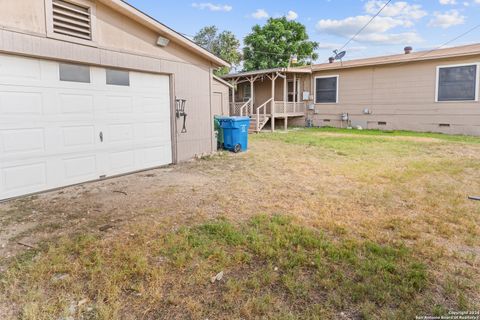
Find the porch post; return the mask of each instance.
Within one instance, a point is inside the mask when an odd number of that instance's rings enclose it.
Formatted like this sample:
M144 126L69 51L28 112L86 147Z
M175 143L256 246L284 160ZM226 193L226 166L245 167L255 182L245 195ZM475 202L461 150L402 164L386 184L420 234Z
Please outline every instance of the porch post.
M284 123L284 129L287 130L287 124L288 120L287 111L288 90L288 78L287 80L288 75L286 72L284 80L284 114L285 118Z
M293 101L294 103L294 107L293 111L295 114L296 110L296 100L298 99L297 92L297 80L295 72L294 75L294 97Z
M272 98L271 107L271 131L274 132L275 130L275 82L276 78L274 73L272 73L271 82L272 80L271 94Z
M253 76L249 78L250 84L250 93L251 101L249 109L250 109L250 114L253 114L254 98L254 83L256 79L255 80Z
M231 83L233 84L232 91L232 105L230 109L230 116L232 116L232 112L235 113L235 90L237 81L236 80Z

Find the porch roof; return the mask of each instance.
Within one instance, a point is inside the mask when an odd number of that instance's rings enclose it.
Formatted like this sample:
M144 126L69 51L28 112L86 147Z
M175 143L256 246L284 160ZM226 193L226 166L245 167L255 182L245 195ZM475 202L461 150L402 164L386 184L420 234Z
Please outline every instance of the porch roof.
M232 79L251 76L261 75L265 74L278 73L276 72L282 73L311 74L311 70L310 69L306 67L301 67L303 68L277 68L258 70L253 71L243 72L222 76L223 79Z

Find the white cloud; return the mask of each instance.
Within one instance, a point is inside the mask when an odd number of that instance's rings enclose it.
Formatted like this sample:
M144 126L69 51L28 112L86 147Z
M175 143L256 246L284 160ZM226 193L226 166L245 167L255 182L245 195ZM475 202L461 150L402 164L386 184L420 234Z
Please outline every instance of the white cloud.
M401 19L397 19L390 17L378 17L356 37L356 41L360 42L375 43L381 43L396 44L400 43L404 44L422 41L421 37L415 32L387 33L397 27L407 27L411 25L410 21L405 21ZM318 31L337 36L344 37L352 37L359 30L368 23L372 16L364 15L361 16L349 17L342 20L330 20L332 19L321 20L317 23L316 27Z
M192 7L202 10L206 10L205 9L212 11L218 11L229 12L234 8L230 5L223 4L203 3L194 3L196 2L192 3Z
M456 5L457 3L457 1L455 0L439 0L440 4L445 5Z
M290 12L289 10L286 16L287 20L292 21L292 20L296 20L298 18L298 14L294 11L290 10Z
M461 15L459 11L457 10L451 10L443 13L439 12L435 12L434 14L434 18L430 20L429 25L429 26L436 27L440 27L445 29L449 28L453 26L460 25L465 23L465 16Z
M426 16L427 12L423 9L421 5L415 4L410 4L404 1L397 1L399 2L394 2L384 8L380 15L384 17L391 17L409 21L414 20L418 20ZM375 0L369 0L365 5L365 12L372 15L376 14L385 5L385 1ZM440 0L443 1L453 1L451 0Z
M262 9L258 9L253 13L251 14L251 18L252 17L256 19L268 19L270 16L266 10Z
M372 43L397 44L409 44L424 41L416 31L406 30L395 31L396 28L410 28L419 20L428 15L421 5L417 4L411 4L405 1L393 2L384 8L380 15L373 20L355 39L357 42ZM380 9L384 7L386 1L376 0L368 0L364 7L365 14L337 20L325 19L318 21L316 27L319 32L326 33L331 35L349 38L353 36L371 20L372 16L378 13Z

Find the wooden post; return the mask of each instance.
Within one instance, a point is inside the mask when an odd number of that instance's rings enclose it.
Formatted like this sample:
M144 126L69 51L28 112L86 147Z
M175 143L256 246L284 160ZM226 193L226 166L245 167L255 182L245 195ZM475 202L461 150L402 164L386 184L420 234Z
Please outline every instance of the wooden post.
M288 91L288 83L287 74L285 74L284 83L284 114L285 118L284 122L285 128L283 129L287 130L287 112L286 107L287 109Z
M230 116L232 116L232 110L234 114L236 110L235 109L235 90L237 82L238 81L235 81L231 84L233 84L232 91L232 106L230 112Z
M296 100L298 99L297 92L297 80L295 72L294 75L294 88L293 86L294 92L294 96L293 100L294 104L293 104L294 106L293 111L295 114L296 108Z
M253 76L249 78L250 84L250 98L251 100L249 108L250 112L250 114L253 114L254 96L254 83L256 79L253 78Z
M275 74L272 73L271 82L272 80L272 90L271 94L272 98L271 105L271 112L272 116L271 121L271 131L274 132L275 130L275 81L276 79Z

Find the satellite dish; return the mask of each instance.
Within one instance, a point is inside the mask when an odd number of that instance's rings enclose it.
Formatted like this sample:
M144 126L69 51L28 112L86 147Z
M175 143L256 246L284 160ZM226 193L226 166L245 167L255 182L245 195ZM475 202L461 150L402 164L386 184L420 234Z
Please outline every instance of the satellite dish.
M341 60L345 57L346 53L346 51L343 51L339 53L337 53L338 51L336 50L332 52L336 53L335 54L334 59L337 60Z

